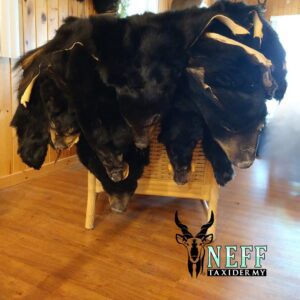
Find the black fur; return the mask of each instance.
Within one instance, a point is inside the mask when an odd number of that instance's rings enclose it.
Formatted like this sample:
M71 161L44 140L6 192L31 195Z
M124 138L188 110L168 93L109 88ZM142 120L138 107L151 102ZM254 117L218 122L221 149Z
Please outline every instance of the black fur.
M198 69L203 67L205 71L205 83L209 85L212 90L203 90L199 89L199 83L195 78L191 79L191 85L194 92L194 100L202 114L209 128L214 139L222 146L232 162L242 167L239 163L245 161L249 164L253 162L259 130L265 121L266 111L265 99L266 101L265 89L262 83L262 75L259 68L252 63L247 56L239 48L228 46L214 41L204 40L197 47L196 52L197 58L191 62L192 68ZM232 148L230 152L226 148ZM244 147L245 151L241 151Z
M284 62L285 54L277 35L261 16L264 26L264 37L261 44L252 37L253 29L253 11L258 11L257 7L224 2L217 4L208 9L195 8L156 15L148 13L123 19L107 16L93 16L88 19L68 18L65 23L57 32L56 36L44 46L24 56L17 64L25 68L19 91L20 97L34 75L43 64L58 51L72 47L76 41L84 46L75 46L72 51L67 51L67 59L57 68L67 86L60 89L68 103L67 115L74 119L92 151L105 167L111 179L121 180L125 162L120 155L128 152L133 141L138 148L147 148L152 127L158 122L159 118L163 119L161 139L167 147L173 167L183 165L189 167L192 151L202 134L201 122L205 122L210 132L210 137L219 144L226 154L228 159L239 167L247 167L253 162L259 130L264 121L266 114L265 101L274 94L277 99L281 99L286 89ZM220 33L260 51L273 62L272 75L274 84L268 89L263 82L264 70L239 48L209 39L203 34L207 31ZM251 35L233 36L225 26L217 21L205 28L212 16L223 13L250 30ZM175 162L170 149L174 149L182 154L182 161ZM35 109L45 109L42 103L36 104L34 100L31 105L38 105L26 112L35 115ZM47 136L46 131L41 133L45 142ZM15 116L13 124L21 125ZM203 76L198 75L200 69L204 69ZM166 139L163 131L171 133ZM38 155L39 164L44 155ZM220 185L228 179L219 179ZM49 119L49 113L43 112L40 117L44 114ZM19 138L25 134L19 130ZM191 124L199 129L194 131ZM118 175L112 175L115 169ZM195 108L188 108L191 104Z
M203 135L202 144L203 151L206 157L211 163L214 173L216 181L219 185L224 186L230 181L231 181L234 175L234 172L231 161L228 158L226 154L215 140L211 136L209 129L204 124L204 131Z
M229 144L235 154L230 156L231 160L240 167L249 167L255 157L255 152L260 128L264 121L266 113L265 100L271 97L262 85L262 76L258 67L253 65L245 54L235 47L225 45L200 37L191 50L190 67L197 69L201 66L205 71L204 80L212 89L218 100L213 99L210 94L200 89L200 84L192 80L191 89L195 91L194 97L190 97L194 93L187 87L182 87L186 94L186 99L192 99L198 106L200 115L204 117L211 130L205 129L205 134L202 141L205 154L212 164L217 182L222 186L231 180L234 173L229 159L222 149L215 141ZM177 108L175 104L170 113L163 119L160 140L165 144L171 162L175 171L175 181L181 184L186 182L186 176L182 176L182 172L178 166L185 165L181 170L189 170L192 151L199 137L193 138L193 132L198 131L201 137L202 126L193 127L184 124L183 120L189 120L191 125L193 118L192 112L188 114ZM264 24L264 36L261 47L258 41L248 36L240 41L267 55L265 56L272 60L274 68L272 72L278 86L274 96L280 100L285 92L286 86L284 63L285 59L285 53L276 34L265 20L260 16ZM211 9L214 13L221 13L228 16L237 22L249 29L252 36L251 25L254 10L260 13L256 7L239 4L222 3L214 5ZM225 26L217 22L209 26L208 31L220 33L234 39L238 38L232 35ZM182 107L188 107L185 103ZM176 176L176 164L178 172ZM180 83L185 82L182 78ZM190 143L186 143L190 138ZM174 136L178 137L177 141Z
M114 88L106 86L100 79L96 69L98 62L83 46L76 45L72 51L67 66L67 78L68 84L72 87L73 101L77 116L78 123L87 141L106 169L108 175L115 182L123 180L126 166L122 156L127 152L128 148L133 141L133 137L130 129L124 120L120 112Z
M100 76L106 84L114 86L116 89L121 113L132 128L137 146L141 148L148 146L151 128L159 116L163 115L168 109L173 98L177 83L188 61L186 47L196 35L195 27L199 25L203 10L194 10L196 11L167 13L159 15L149 14L122 19L92 17L91 21L94 29L92 37L96 44L98 56L102 59L99 69ZM102 41L105 36L110 36L109 40Z
M242 3L231 3L228 1L223 1L214 5L209 9L227 16L246 28L251 32L250 36L239 37L241 42L263 53L266 57L272 61L273 67L272 74L278 86L273 97L278 100L282 99L285 93L287 87L286 76L287 72L285 64L286 60L286 54L277 34L270 24L264 17L260 10L260 6L253 6ZM253 13L255 10L258 14L263 24L263 37L261 45L257 39L253 39L253 27L251 26L253 22ZM225 29L222 29L216 24L209 29L213 32L220 32L225 35L232 38L232 34ZM269 95L268 99L271 99Z
M49 124L49 120L46 111L44 102L40 100L40 93L39 86L35 85L33 88L30 101L26 109L22 104L19 104L10 125L15 127L18 139L18 153L27 165L36 169L40 169L45 159L47 153L48 145L50 141Z
M83 135L82 135L78 144L77 145L77 150L78 156L80 160L86 168L90 170L102 184L104 190L110 195L111 199L117 199L118 203L113 203L114 206L117 206L118 210L123 211L125 210L129 199L134 193L137 187L137 181L142 175L145 164L146 166L149 162L149 148L141 150L137 149L132 143L125 154L124 152L124 160L129 166L129 174L127 178L119 182L115 182L110 179L107 174L105 168L95 153L89 145Z
M48 143L56 149L61 150L68 148L69 144L65 142L73 136L79 134L79 129L75 117L75 112L69 104L70 98L70 94L64 79L64 74L63 61L68 58L69 53L62 51L54 54L44 55L40 61L38 69L32 68L32 64L24 69L23 76L20 82L18 93L20 99L26 88L24 82L30 82L33 76L39 75L33 86L29 101L26 108L20 103L10 125L16 127L19 146L18 151L23 161L31 167L39 169L43 163L47 152ZM51 140L50 135L51 129L55 133Z
M191 170L191 165L193 152L197 144L203 137L203 119L197 108L191 98L191 93L188 81L187 74L182 76L182 78L177 87L173 103L171 108L161 121L161 131L158 140L165 145L167 153L174 171L174 181L179 185L187 183L189 174Z

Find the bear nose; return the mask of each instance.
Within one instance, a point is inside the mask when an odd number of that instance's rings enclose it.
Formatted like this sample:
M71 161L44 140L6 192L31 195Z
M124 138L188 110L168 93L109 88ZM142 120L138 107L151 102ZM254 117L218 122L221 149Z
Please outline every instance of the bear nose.
M237 163L237 167L243 169L248 168L252 165L253 161L248 160L250 161L245 161Z

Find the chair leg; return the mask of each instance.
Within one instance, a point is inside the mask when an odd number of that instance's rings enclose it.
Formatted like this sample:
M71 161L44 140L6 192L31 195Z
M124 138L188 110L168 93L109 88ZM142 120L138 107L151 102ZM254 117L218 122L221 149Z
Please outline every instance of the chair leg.
M88 189L87 206L86 211L85 228L88 229L93 229L94 227L95 211L96 191L96 179L94 175L90 172L88 172Z
M211 214L212 210L214 214L214 224L208 229L208 233L212 233L213 235L213 240L217 239L216 238L216 233L217 215L217 209L219 194L219 187L218 185L214 185L211 187L210 198L208 205L207 218L208 222L211 216Z

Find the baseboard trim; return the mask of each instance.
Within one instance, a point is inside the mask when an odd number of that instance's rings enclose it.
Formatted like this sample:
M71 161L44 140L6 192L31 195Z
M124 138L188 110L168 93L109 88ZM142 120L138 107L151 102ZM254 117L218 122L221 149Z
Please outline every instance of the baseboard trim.
M48 163L44 164L42 168L39 170L35 170L31 168L26 170L9 175L1 177L0 178L0 189L1 189L21 183L22 183L31 179L40 177L50 172L64 167L69 165L74 162L78 161L78 159L76 155L74 155L69 157L61 159L54 164L53 162Z

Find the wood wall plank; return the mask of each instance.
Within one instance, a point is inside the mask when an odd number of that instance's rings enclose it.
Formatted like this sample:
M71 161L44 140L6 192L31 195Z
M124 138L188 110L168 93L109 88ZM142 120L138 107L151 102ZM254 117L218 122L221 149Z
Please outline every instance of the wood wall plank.
M2 176L11 173L12 165L12 131L9 125L11 118L11 80L10 63L10 59L6 58L0 58L0 76L1 80L0 89L0 141L1 145L0 150L0 176Z
M271 16L287 15L300 14L300 1L298 0L274 0L272 1L268 1L267 4L267 11L266 16L269 18Z
M160 0L159 3L159 9L158 7L159 12L163 12L169 10L170 10L172 2L172 0Z
M19 23L20 39L20 53L24 53L25 42L24 37L24 33L23 18L24 20L23 13L23 2L21 1L19 1L19 19L20 17Z
M77 7L78 15L77 13L78 17L84 17L85 15L85 8L86 2L84 1L82 2L78 2Z
M92 1L86 1L85 4L85 16L87 16L93 14L93 12Z
M58 0L49 0L48 3L48 40L52 39L54 36L59 25L59 18L58 9L59 5L58 4Z
M69 0L69 15L72 16L78 16L78 1L76 0Z
M69 1L67 0L59 0L59 26L62 25L62 24L64 20L69 14Z
M38 47L46 43L48 38L48 27L47 22L48 18L47 7L47 0L40 0L36 1L36 33L37 45Z
M24 0L22 1L23 5L22 7L23 13L23 25L24 31L23 29L24 35L24 51L28 51L35 48L36 46L36 32L35 11L35 1L33 0Z
M299 14L300 14L300 1L298 0L268 0L267 3L267 9L266 16L268 19L272 16L288 15ZM257 5L257 0L247 0L243 2L245 2L252 5ZM215 0L206 0L207 4L211 4L215 2Z
M61 159L55 164L52 162L45 163L42 169L38 170L38 171L31 168L27 168L23 170L18 171L6 176L0 176L0 190L8 186L12 186L31 179L39 177L43 175L56 169L59 169L68 165L78 160L76 156L71 156L73 157L68 157L64 159Z

